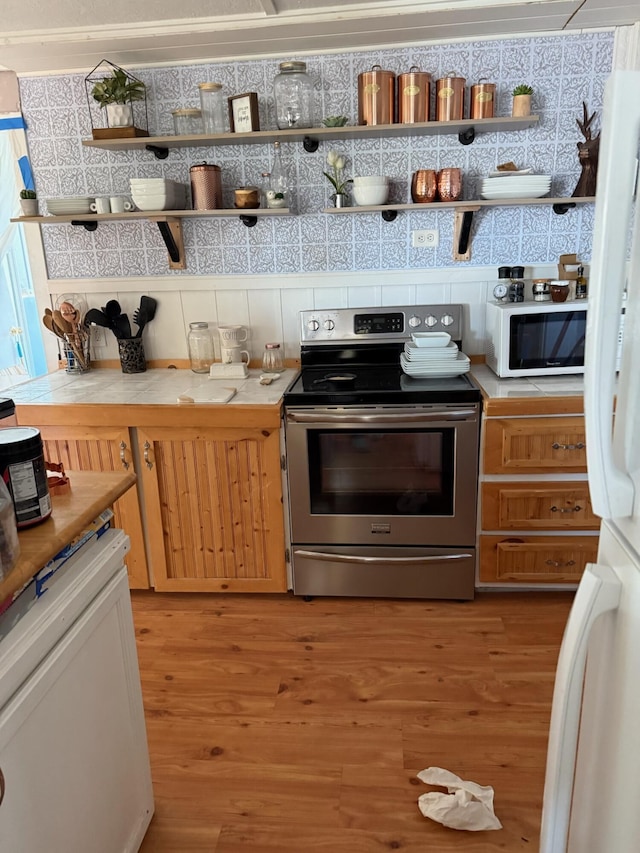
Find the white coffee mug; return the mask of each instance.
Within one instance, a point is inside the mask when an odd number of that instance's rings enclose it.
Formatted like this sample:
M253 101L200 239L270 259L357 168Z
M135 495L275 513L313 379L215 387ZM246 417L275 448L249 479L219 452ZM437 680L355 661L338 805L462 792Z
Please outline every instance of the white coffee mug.
M250 360L250 355L248 351L240 349L239 347L221 347L221 359L222 363L232 364L235 363L243 363L248 364Z
M97 197L94 202L90 204L90 209L95 212L99 214L106 214L110 212L110 201L108 197Z
M222 346L233 346L234 344L241 343L247 340L248 334L246 327L239 325L220 325L218 328Z
M126 199L122 197L110 197L109 202L110 200L111 213L122 213L126 211L131 211L135 208L132 203Z

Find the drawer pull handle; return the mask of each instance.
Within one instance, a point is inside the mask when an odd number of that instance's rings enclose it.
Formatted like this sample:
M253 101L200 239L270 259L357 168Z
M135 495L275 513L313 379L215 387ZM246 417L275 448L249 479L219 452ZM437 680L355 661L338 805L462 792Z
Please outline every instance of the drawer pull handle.
M556 567L570 567L576 565L575 560L569 560L565 562L548 559L546 561L546 565Z
M551 445L552 449L556 450L560 449L565 450L582 450L585 448L585 444L581 442L574 444L562 444L555 442Z
M1 805L5 795L5 778L3 773L1 769L0 770L0 805Z
M125 450L126 452L127 447L126 443L122 440L119 446L120 450L120 459L123 466L125 470L128 470L130 463L126 459Z
M555 505L550 507L550 511L553 512L567 513L578 512L582 510L582 507L578 505L570 508L559 508Z
M144 460L149 470L153 467L153 463L149 457L149 453L151 446L149 442L145 441L143 448L143 454Z

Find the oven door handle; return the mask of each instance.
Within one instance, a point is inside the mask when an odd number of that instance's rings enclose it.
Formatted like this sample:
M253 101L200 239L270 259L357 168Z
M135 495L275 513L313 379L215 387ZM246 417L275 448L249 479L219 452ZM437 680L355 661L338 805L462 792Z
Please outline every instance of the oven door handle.
M321 561L365 564L414 563L436 562L467 559L474 557L471 553L465 553L447 554L436 556L389 557L364 556L329 553L317 551L301 550L294 550L294 556L305 557Z
M455 410L413 413L381 414L350 414L302 412L296 412L288 411L286 417L289 422L313 424L348 423L386 424L399 423L410 423L438 421L455 421L477 416L477 411L472 409Z

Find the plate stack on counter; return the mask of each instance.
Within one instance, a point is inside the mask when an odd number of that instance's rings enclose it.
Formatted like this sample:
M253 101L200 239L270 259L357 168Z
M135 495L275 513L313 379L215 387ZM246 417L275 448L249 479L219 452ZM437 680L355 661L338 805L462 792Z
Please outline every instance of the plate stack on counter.
M470 360L468 356L461 352L448 333L432 332L412 334L412 340L405 343L404 352L400 354L400 361L403 372L413 378L445 378L459 375L468 372L470 368Z
M540 198L548 194L551 187L551 176L531 174L531 169L514 171L502 171L492 172L488 177L483 179L481 187L481 197L488 200L528 198Z

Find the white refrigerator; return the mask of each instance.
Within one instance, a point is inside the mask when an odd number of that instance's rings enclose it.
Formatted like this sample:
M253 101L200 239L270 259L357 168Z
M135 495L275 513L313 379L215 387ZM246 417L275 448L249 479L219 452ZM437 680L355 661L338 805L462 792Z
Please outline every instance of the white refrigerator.
M577 592L564 635L557 668L547 760L540 853L638 853L640 849L640 208L638 188L638 159L640 139L640 71L616 71L609 78L605 91L596 198L585 361L585 410L587 457L592 506L603 519L597 563L588 565ZM627 291L623 352L620 374L616 380L615 364L620 314L625 287Z

